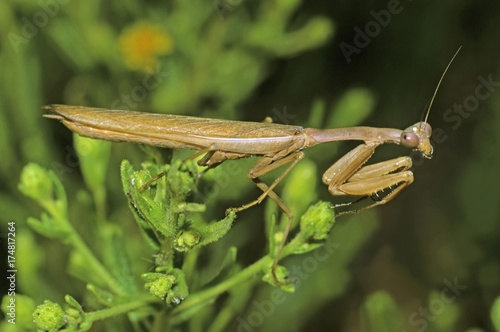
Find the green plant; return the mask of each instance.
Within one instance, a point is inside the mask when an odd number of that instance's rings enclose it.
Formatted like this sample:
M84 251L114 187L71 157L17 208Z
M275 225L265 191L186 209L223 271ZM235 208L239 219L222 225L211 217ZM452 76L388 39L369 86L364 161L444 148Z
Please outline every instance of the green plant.
M39 328L88 330L94 321L119 315L140 312L140 318L134 323L154 326L159 323L153 319L158 311L168 310L166 326L177 325L196 315L209 304L214 302L222 293L232 292L234 287L247 282L256 282L255 276L263 272L263 279L275 285L271 272L272 262L282 234L282 225L276 225L274 213L271 218L269 234L270 252L248 267L242 267L236 263L236 248L231 248L222 261L213 261L210 257L200 268L199 261L205 245L217 241L229 232L236 215L231 213L220 221L208 222L203 220L204 204L190 201L196 194L196 186L199 176L197 167L191 162L184 162L177 160L170 164L148 162L143 164L141 170L135 172L128 161L123 161L121 169L122 182L130 207L144 237L144 243L148 243L154 252L151 264L153 272L141 271L141 281L134 277L135 268L125 253L127 237L109 221L97 212L94 233L104 245L98 246L98 250L105 258L98 257L76 231L69 219L66 194L60 182L52 171L47 171L35 164L27 165L23 171L19 188L27 196L35 200L45 210L40 219L30 218L28 222L32 228L43 235L70 246L70 272L87 284L87 289L102 308L96 311L85 312L77 301L69 295L65 296L66 307L47 301L35 310L35 322ZM302 254L318 248L326 238L333 224L333 212L329 203L320 202L310 206L300 219L299 229L291 241L284 247L282 258L292 255ZM82 168L85 179L94 179L90 187L96 202L100 202L105 178L97 176L106 164L102 162L105 142L93 142L83 158L95 168ZM161 171L167 174L146 189L141 187ZM295 285L291 282L280 285L283 290L293 291ZM287 275L285 267L279 267L277 274L283 278ZM294 185L300 185L301 179L297 178ZM233 296L239 296L238 292L233 292Z

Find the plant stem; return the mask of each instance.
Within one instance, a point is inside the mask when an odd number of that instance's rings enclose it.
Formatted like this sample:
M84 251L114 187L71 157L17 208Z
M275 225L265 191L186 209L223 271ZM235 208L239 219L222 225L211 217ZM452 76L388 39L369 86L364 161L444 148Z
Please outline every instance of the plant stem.
M113 292L118 295L125 295L124 291L120 286L118 282L114 277L110 275L108 271L95 256L75 230L71 226L72 232L72 241L70 242L74 249L80 252L89 262L92 269L94 270L97 277L96 280L100 280Z
M92 321L92 322L116 316L122 314L128 313L131 311L145 307L149 302L155 302L155 299L148 295L149 296L143 296L143 298L139 298L131 302L124 303L119 305L97 311L89 312L85 314L86 320Z
M176 324L186 319L182 314L189 311L195 307L203 304L208 301L213 301L221 294L234 286L252 278L257 274L261 272L264 267L271 264L274 259L269 256L265 256L259 260L228 279L208 289L202 291L193 295L187 299L180 305L172 311L172 323Z

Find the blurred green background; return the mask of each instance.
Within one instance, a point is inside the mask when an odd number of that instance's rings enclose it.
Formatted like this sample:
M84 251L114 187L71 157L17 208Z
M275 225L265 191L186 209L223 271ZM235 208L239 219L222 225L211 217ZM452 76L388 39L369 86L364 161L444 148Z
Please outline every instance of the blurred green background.
M67 292L85 303L85 284L68 274L65 247L33 232L25 222L29 216L39 217L41 208L17 189L22 168L32 161L56 172L67 192L72 221L87 242L92 243L93 203L74 157L71 133L61 123L42 118L42 105L57 103L262 122L267 115L280 123L320 127L361 125L404 129L419 120L448 61L461 44L463 48L443 81L428 121L440 134L434 141L434 159L423 161L415 154L415 182L388 205L339 219L330 234L334 249L325 261L310 266L314 253L285 260L287 267L302 266L306 271L295 294L285 294L285 301L265 307L274 289L257 281L224 327L229 331L466 331L500 331L500 240L500 182L498 177L500 133L500 66L500 2L492 0L427 2L413 1L333 1L301 2L297 0L121 1L5 0L0 3L0 207L1 233L6 234L8 220L17 222L18 291L33 298L38 305L46 298L60 303ZM118 164L125 158L139 164L146 155L134 144L114 143L107 176L105 217L133 236L127 248L131 257L147 268L149 249L143 247L120 185ZM245 266L265 253L263 217L266 203L241 213L226 242L239 248L238 257ZM245 174L255 160L231 161L239 168L228 187L208 199L207 219L221 219L226 208L248 202L259 194ZM308 170L315 172L312 196L335 202L321 182L321 174L341 155L357 144L331 144L306 151ZM409 154L403 147L385 146L374 156L374 161ZM283 198L291 200L305 189L285 184ZM368 27L368 35L359 36ZM7 246L3 235L3 252Z

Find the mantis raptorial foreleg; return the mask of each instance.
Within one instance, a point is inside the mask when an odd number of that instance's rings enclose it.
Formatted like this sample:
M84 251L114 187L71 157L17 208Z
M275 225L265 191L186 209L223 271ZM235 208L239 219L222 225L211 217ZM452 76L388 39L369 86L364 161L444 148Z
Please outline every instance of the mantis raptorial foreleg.
M410 157L401 157L367 166L363 166L370 158L380 143L376 142L367 142L364 144L360 145L341 158L324 173L323 178L323 182L328 185L328 189L331 194L339 196L344 195L348 195L372 197L375 202L360 209L337 213L337 216L347 213L352 213L367 209L377 205L385 204L391 200L402 190L413 182L413 173L408 170L412 165L412 161ZM377 194L385 190L390 190L390 192L380 199Z

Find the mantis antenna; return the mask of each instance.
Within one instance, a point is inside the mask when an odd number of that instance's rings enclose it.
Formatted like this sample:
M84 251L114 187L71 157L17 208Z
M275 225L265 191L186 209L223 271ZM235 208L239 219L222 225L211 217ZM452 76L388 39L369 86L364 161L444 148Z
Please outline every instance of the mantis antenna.
M454 60L457 55L460 51L462 47L463 46L460 46L451 59L445 69L438 83L430 102L425 118L423 122L426 123L432 106L438 90L442 81L448 70L451 64Z

